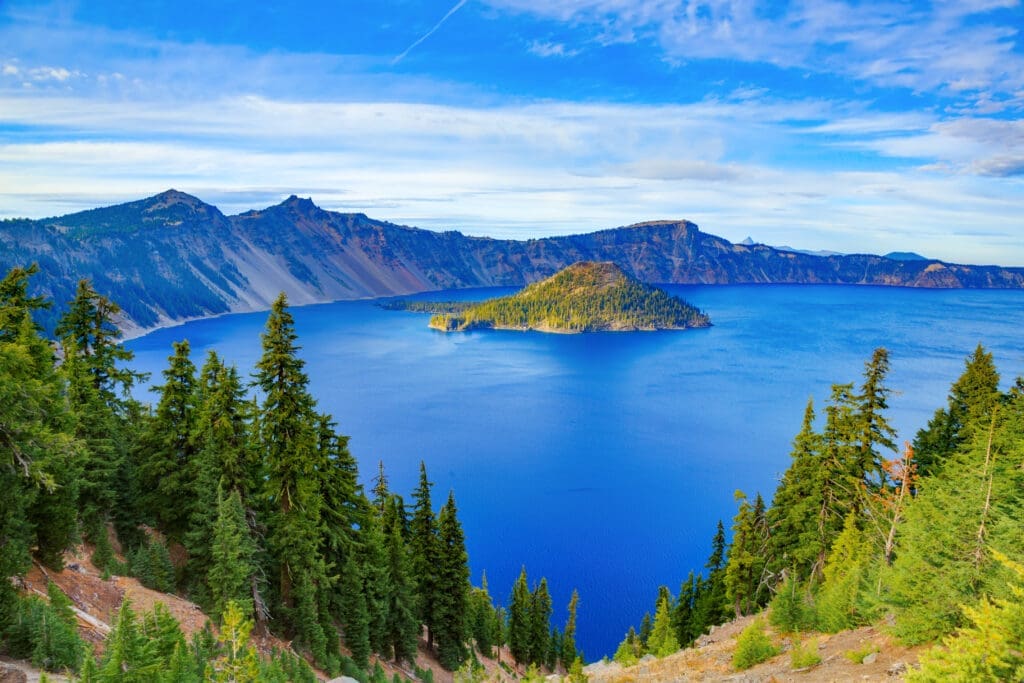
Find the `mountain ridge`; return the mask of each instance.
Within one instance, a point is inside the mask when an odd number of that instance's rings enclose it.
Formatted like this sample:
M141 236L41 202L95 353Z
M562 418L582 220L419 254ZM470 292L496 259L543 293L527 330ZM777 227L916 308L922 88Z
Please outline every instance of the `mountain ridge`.
M857 284L926 287L1024 288L1024 269L952 264L936 260L900 261L867 254L816 256L755 244L737 244L703 231L687 220L660 220L572 235L516 240L469 236L457 231L438 232L376 220L361 213L330 212L295 194L276 205L229 216L198 198L172 189L145 199L51 218L0 220L0 269L39 263L40 273L32 282L37 292L59 303L70 301L78 278L91 278L96 290L117 302L123 309L123 327L129 335L191 319L227 313L266 310L280 290L296 305L469 287L522 286L549 276L577 261L611 261L642 282L684 284ZM51 329L60 311L54 309L42 322Z

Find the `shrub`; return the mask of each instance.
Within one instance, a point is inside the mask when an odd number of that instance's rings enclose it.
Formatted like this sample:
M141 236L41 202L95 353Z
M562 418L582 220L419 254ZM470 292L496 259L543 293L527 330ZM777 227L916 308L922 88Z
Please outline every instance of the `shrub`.
M879 651L877 646L872 643L868 643L856 650L852 650L844 652L844 656L850 661L856 664L861 664L865 658L871 654Z
M778 630L785 633L793 633L810 629L814 627L815 616L813 606L808 603L805 590L796 580L789 578L781 586L771 602L769 621Z
M769 659L779 653L779 649L774 646L765 631L763 622L759 617L749 625L739 636L732 660L733 666L738 670L744 670Z
M805 644L801 643L798 639L794 643L790 654L791 660L791 666L793 670L809 668L816 665L821 662L821 658L818 652L818 642L816 638Z

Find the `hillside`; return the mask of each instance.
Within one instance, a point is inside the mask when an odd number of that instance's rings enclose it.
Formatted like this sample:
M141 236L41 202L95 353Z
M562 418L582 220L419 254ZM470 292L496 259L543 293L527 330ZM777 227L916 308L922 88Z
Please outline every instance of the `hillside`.
M947 264L937 261L898 261L871 255L814 256L756 244L736 244L703 232L688 221L657 221L585 234L520 241L470 237L454 231L434 232L374 220L364 215L323 211L310 200L292 196L277 206L230 216L192 196L172 190L138 201L49 219L0 221L0 272L38 261L41 273L33 282L34 291L58 303L44 321L51 329L80 278L91 279L96 289L124 307L123 329L130 335L167 323L225 313L268 309L276 293L284 291L295 305L455 288L526 285L579 261L610 261L642 282L690 284L801 283L893 285L919 287L989 287L1018 288L1024 286L1024 269Z
M440 312L431 317L430 326L443 331L458 331L487 328L571 333L604 331L673 330L710 326L710 319L696 308L660 289L645 285L628 276L614 263L581 262L574 264L543 280L532 284L516 294L469 305L457 312Z

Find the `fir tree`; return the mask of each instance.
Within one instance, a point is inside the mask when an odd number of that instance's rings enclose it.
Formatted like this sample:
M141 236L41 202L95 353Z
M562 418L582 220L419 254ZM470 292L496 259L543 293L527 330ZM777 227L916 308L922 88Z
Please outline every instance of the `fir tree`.
M229 495L220 494L217 509L217 517L213 532L212 563L207 579L209 586L213 617L219 619L229 603L233 603L246 616L252 614L252 602L250 590L250 580L255 571L255 545L252 540L238 491L232 491Z
M416 578L416 593L419 621L428 628L428 647L433 647L433 639L436 623L436 608L438 585L439 544L437 522L432 507L430 491L433 485L428 479L425 463L421 461L418 487L413 492L414 503L413 515L410 524L410 547L412 558L413 574Z
M436 628L435 636L439 662L447 669L456 670L467 657L464 642L467 632L467 609L469 582L468 557L465 549L463 532L457 516L454 494L450 493L447 501L440 511L438 519L438 537L439 541L437 599L435 604Z
M660 658L676 652L680 647L674 630L672 626L670 600L662 595L658 602L653 626L647 642L647 650L652 654Z
M561 664L568 670L576 659L578 654L575 641L577 613L579 598L578 591L574 588L567 610L567 620L563 633L561 649Z
M412 584L410 557L401 533L401 525L397 519L393 522L388 539L388 589L387 630L394 658L398 662L415 660L417 639L419 626L414 613L414 596Z
M530 593L528 585L526 569L523 567L519 576L514 584L509 603L508 628L508 642L511 653L516 662L522 664L528 663L530 655L531 625Z
M279 568L279 599L285 615L296 632L305 632L302 638L309 644L326 640L319 622L316 593L326 578L326 570L321 552L321 483L316 475L319 460L315 427L315 404L308 391L308 378L303 369L305 364L299 357L293 318L287 310L287 302L283 292L274 302L262 338L263 353L256 365L256 385L265 397L259 417L259 443L261 456L266 467L265 494L272 507L268 524L270 549Z
M388 626L388 611L391 588L389 584L389 558L386 538L382 529L379 515L375 509L372 514L368 515L361 539L363 550L362 565L364 584L364 592L368 616L368 635L371 650L388 658L392 655Z
M342 568L338 590L341 609L340 618L343 640L356 664L363 669L367 668L370 651L369 632L369 617L362 573L353 554L349 554Z
M147 421L147 428L140 440L139 449L143 454L139 464L138 474L145 508L163 531L176 539L183 539L189 521L195 474L195 447L193 438L195 414L195 367L190 358L190 344L186 340L173 343L174 354L169 358L169 367L163 372L165 384L153 388L161 395L153 418Z
M549 626L552 609L552 601L548 590L546 578L542 578L531 594L530 603L530 659L531 663L544 664L549 647Z

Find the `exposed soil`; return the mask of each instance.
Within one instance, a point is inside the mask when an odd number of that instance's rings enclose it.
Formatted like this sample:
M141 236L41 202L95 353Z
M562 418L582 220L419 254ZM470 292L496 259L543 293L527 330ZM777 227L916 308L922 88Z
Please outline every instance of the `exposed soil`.
M908 648L895 643L880 627L872 626L831 634L808 633L800 635L799 640L805 647L815 640L821 663L795 671L791 664L791 652L796 638L775 633L768 626L768 632L775 644L783 649L782 654L744 671L735 671L731 662L738 635L753 621L755 617L745 617L716 628L708 635L702 637L695 646L664 658L643 661L632 667L622 667L617 664L600 662L584 668L592 683L604 683L714 681L828 683L842 681L900 681L909 667L915 666L922 648ZM847 653L874 653L862 663L851 661Z

